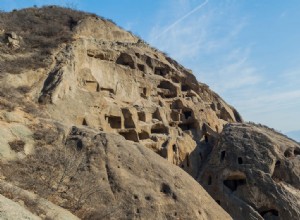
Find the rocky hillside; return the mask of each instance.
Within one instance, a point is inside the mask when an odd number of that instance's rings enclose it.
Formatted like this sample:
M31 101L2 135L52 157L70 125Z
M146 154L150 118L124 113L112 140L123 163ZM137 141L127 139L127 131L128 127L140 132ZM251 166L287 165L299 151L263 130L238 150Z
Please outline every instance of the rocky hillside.
M0 190L3 202L9 198L11 205L2 212L15 219L11 210L21 206L25 216L31 214L30 219L78 219L231 219L221 206L235 219L300 219L299 190L299 144L288 139L270 130L244 123L239 113L205 85L197 81L192 72L130 33L123 30L110 21L91 14L50 6L51 7L28 9L0 14L0 135L1 173ZM288 160L285 151L287 147L291 153ZM201 185L210 193L214 200L205 192Z

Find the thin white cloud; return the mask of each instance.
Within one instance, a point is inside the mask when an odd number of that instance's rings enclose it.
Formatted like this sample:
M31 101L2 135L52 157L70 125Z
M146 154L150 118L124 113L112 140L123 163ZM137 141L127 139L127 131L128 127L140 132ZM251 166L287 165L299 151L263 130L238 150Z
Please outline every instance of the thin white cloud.
M155 40L159 39L161 36L165 34L173 28L178 24L188 17L190 16L205 6L208 2L208 0L205 0L205 1L196 7L192 10L187 13L183 16L167 27L163 30L160 34L156 35Z
M253 61L252 49L257 46L255 42L243 43L238 42L240 35L247 26L249 20L241 14L233 13L232 5L213 3L212 2L199 13L191 14L179 22L175 22L167 27L160 22L171 18L167 15L174 15L176 12L164 13L164 17L159 18L156 25L152 30L150 34L150 42L189 68L193 70L199 81L205 82L215 91L219 93L224 99L237 108L246 120L261 122L277 129L285 131L299 129L299 124L300 92L299 88L300 78L300 67L285 71L278 75L271 75L271 73L266 72L267 68L263 65L257 66ZM186 15L192 11L190 2L186 1L186 6L180 5L187 10L185 14L177 7L177 13ZM174 0L169 2L174 5ZM180 1L182 5L185 1Z

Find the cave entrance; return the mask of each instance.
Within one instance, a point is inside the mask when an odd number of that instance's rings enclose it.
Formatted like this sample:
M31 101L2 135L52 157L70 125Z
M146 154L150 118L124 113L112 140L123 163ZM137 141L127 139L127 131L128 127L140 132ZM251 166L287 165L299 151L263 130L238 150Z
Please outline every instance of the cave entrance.
M121 117L119 116L106 116L106 119L108 123L109 123L111 128L116 129L120 129L121 127Z
M238 188L239 187L247 184L246 177L244 173L235 173L225 179L224 181L223 179L223 184L233 192L237 190Z

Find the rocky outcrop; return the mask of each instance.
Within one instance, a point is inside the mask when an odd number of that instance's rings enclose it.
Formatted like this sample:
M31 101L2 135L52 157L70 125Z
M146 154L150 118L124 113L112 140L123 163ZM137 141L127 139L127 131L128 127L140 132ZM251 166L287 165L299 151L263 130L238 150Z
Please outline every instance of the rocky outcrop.
M45 80L40 91L35 91L40 104L45 104L47 109L55 119L66 123L86 126L108 132L120 134L128 140L140 143L156 152L171 162L180 166L196 178L203 161L207 156L214 141L215 136L220 132L225 124L242 120L237 111L225 103L222 99L203 84L198 83L192 73L158 51L153 49L136 38L128 36L124 31L116 36L107 35L106 29L107 24L96 18L90 18L79 23L76 29L75 41L58 52L56 56L57 61ZM93 27L102 27L96 32ZM90 33L90 38L86 37L86 33ZM118 37L118 42L113 38ZM101 35L104 31L106 35Z
M71 212L62 213L60 220L71 214L84 219L231 219L221 206L236 219L299 219L299 145L274 131L260 126L245 124L238 112L204 84L197 81L192 72L130 33L123 30L112 22L91 14L51 6L46 8L27 9L10 13L0 13L0 154L1 194L14 202L21 198L20 205L38 218L54 218L49 209L61 212L54 206L59 206ZM11 192L7 186L16 187L23 197ZM215 201L204 191L200 184L211 194ZM12 40L19 40L15 45Z
M51 120L35 119L36 121L27 125L32 131L31 139L35 142L35 153L28 155L20 160L14 160L1 164L1 176L0 185L0 193L13 201L17 201L23 209L29 210L33 215L45 219L78 219L73 214L59 207L63 207L82 219L232 219L203 189L193 178L179 168L171 164L149 149L140 144L127 141L121 135L104 133L83 126L70 128L64 125ZM12 209L16 207L12 204Z
M218 142L214 147L210 157L204 167L198 180L201 184L224 209L231 214L234 219L300 219L300 213L300 145L294 141L266 127L250 124L232 124L225 127Z

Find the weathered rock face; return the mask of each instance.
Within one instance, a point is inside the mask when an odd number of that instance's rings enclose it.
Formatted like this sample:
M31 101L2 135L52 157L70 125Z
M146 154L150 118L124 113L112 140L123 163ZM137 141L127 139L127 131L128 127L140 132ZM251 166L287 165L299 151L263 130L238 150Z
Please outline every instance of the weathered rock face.
M198 82L191 72L185 69L175 61L149 46L131 34L119 28L110 22L93 16L75 15L82 19L72 26L72 41L62 45L53 52L53 62L44 69L39 69L40 72L24 69L17 75L8 74L3 76L3 87L16 88L27 88L28 100L40 103L40 107L54 119L70 125L84 125L101 130L120 134L128 140L141 143L145 146L153 150L173 163L180 166L195 178L199 172L199 168L211 149L217 134L222 131L224 124L242 120L237 111L228 105L205 85Z
M172 165L152 151L139 144L126 141L122 136L114 134L100 133L92 129L72 127L71 130L65 126L48 121L41 121L42 127L35 125L31 126L34 131L34 138L36 142L36 153L16 162L2 164L2 177L7 181L0 181L0 192L12 200L16 200L27 209L31 211L32 215L50 219L79 219L68 212L51 204L53 203L69 210L74 214L82 219L231 219L229 215L213 200L193 178L179 168ZM49 200L42 199L33 194L7 183L11 182L22 188L32 190L38 195Z
M0 191L2 195L23 207L24 210L29 210L33 215L24 212L27 218L66 219L75 219L79 217L83 219L231 219L229 215L211 198L195 180L180 168L171 164L180 165L195 177L201 162L199 154L202 150L204 155L211 140L209 136L221 131L227 120L235 122L238 113L204 85L198 83L193 75L178 64L158 51L153 49L134 36L110 22L95 16L54 7L39 9L28 9L1 15L0 28L1 73L0 90L0 136L1 172ZM14 47L7 42L8 37L15 39L23 39L18 42L18 47ZM31 28L32 23L43 26ZM199 150L197 155L189 154ZM51 26L51 19L56 26ZM171 163L161 157L167 158Z
M210 157L203 168L199 181L202 185L223 208L231 214L234 219L300 219L300 145L297 143L274 131L262 126L246 124L232 124L225 127L218 142L214 147Z
M93 15L56 7L48 7L39 9L29 9L8 13L0 13L0 145L1 170L0 193L30 211L32 215L24 211L24 216L31 218L45 218L74 219L78 217L86 219L231 219L218 203L236 219L299 219L299 144L265 128L252 125L242 124L242 118L236 110L227 104L204 84L198 82L190 71L133 35L121 29L111 22ZM217 203L203 190L200 184L213 196Z
M152 149L173 163L179 165L195 177L202 162L210 150L210 146L217 133L221 132L224 125L229 122L242 121L236 110L229 106L206 86L197 82L194 76L187 70L180 66L174 61L125 32L118 33L112 32L113 36L105 36L107 23L95 18L89 18L79 23L75 30L74 42L61 49L56 56L54 66L49 72L48 77L43 83L41 90L36 91L39 103L45 105L45 109L57 120L70 124L84 125L105 131L120 134L128 140L141 143L145 146ZM93 24L100 29L95 31ZM86 37L88 32L90 37Z

